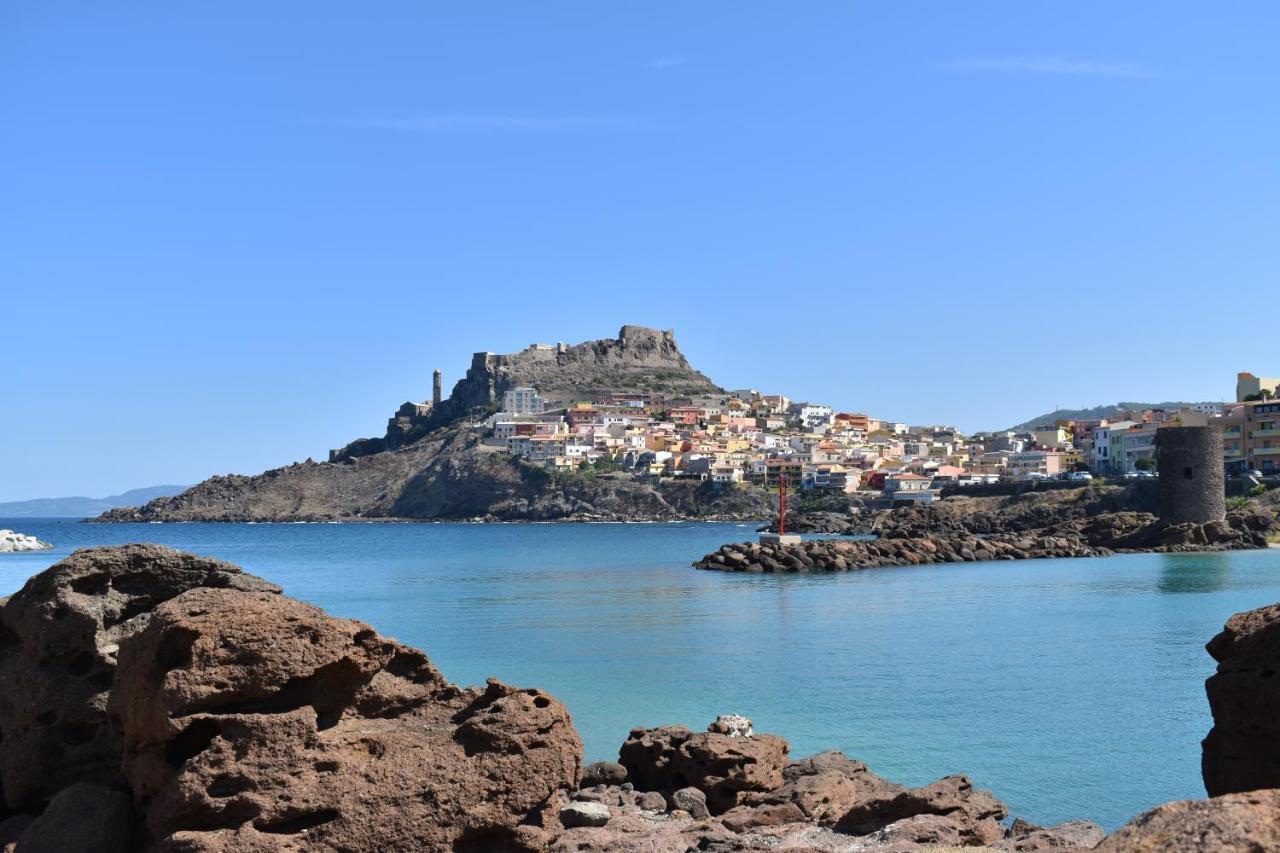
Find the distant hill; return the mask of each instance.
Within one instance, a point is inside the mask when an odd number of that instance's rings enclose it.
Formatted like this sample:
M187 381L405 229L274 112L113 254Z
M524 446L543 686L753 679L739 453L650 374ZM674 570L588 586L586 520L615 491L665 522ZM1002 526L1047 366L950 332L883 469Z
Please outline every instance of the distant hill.
M1084 409L1059 409L1025 421L1007 429L1017 432L1027 431L1044 424L1050 424L1059 419L1084 420L1114 418L1120 410L1171 409L1183 408L1195 404L1188 402L1169 401L1157 403L1135 402L1121 402Z
M93 517L116 507L137 506L158 498L176 495L188 489L186 485L159 485L130 490L120 494L97 498L79 496L52 498L43 498L12 502L0 502L0 518L65 517Z

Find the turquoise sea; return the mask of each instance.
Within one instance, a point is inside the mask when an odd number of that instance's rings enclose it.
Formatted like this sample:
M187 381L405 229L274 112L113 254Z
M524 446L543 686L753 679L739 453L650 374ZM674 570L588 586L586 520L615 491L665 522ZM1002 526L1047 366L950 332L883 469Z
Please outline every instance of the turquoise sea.
M282 585L286 592L424 649L450 679L472 685L491 675L514 684L544 687L568 703L591 760L613 758L631 726L680 723L699 729L721 712L745 713L763 730L786 736L795 756L839 748L888 778L914 784L962 771L1007 802L1015 814L1040 823L1086 817L1112 829L1139 811L1168 800L1201 796L1199 742L1211 724L1202 684L1214 667L1202 646L1234 612L1280 601L1280 551L1130 556L879 569L840 575L734 575L695 571L688 564L721 543L751 538L751 526L701 523L624 525L256 524L92 525L69 521L0 519L0 525L54 542L55 552L0 556L0 596L78 547L146 540L226 559Z

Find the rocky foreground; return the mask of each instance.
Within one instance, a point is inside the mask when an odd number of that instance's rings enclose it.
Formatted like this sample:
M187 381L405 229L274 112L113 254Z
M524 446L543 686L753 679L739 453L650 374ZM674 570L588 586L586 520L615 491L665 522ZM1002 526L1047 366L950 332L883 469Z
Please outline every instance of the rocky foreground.
M784 739L754 732L745 718L724 715L701 733L677 726L632 730L616 761L582 767L582 746L566 707L543 691L490 681L483 689L450 685L421 652L283 595L279 588L226 563L149 545L82 550L30 580L0 607L0 851L401 851L672 851L985 849L990 850L1269 850L1280 844L1280 793L1280 772L1275 728L1280 699L1267 679L1280 667L1280 606L1236 616L1210 646L1220 668L1208 686L1217 724L1205 743L1206 782L1218 799L1163 805L1105 839L1094 824L1075 822L1045 828L1014 820L997 797L957 775L914 789L880 778L862 763L835 752L794 760Z
M0 529L0 553L30 552L50 549L52 545L45 543L33 536L22 534L6 529Z
M962 527L944 527L938 532L929 532L928 517L915 511L882 526L880 538L859 540L809 540L794 544L760 543L729 543L692 564L699 569L761 573L854 571L867 568L984 561L1106 556L1123 552L1167 552L1233 550L1265 548L1276 520L1268 511L1232 512L1224 522L1165 524L1149 513L1127 512L1108 513L1014 533L977 534Z

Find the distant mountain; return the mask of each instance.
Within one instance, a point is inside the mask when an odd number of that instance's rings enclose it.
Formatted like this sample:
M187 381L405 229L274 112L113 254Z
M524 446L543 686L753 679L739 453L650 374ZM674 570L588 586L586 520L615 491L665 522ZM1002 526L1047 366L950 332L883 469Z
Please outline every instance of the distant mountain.
M159 485L130 490L121 494L98 498L80 496L36 499L11 502L0 502L0 518L65 517L93 517L116 507L135 506L144 504L154 499L176 495L188 489L186 485Z
M1113 419L1121 410L1172 409L1184 408L1195 403L1171 401L1158 403L1132 402L1121 402L1109 405L1102 405L1084 409L1059 409L1028 420L1008 428L1009 430L1017 432L1027 431L1044 424L1052 424L1059 419L1081 420L1100 419Z

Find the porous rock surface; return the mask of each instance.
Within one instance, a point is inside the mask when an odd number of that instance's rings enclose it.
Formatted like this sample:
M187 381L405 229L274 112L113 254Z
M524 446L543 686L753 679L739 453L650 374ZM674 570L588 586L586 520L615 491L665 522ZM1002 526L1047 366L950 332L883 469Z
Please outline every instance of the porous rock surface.
M1280 850L1280 790L1272 789L1233 794L1204 800L1178 801L1162 805L1137 817L1108 837L1095 849L1101 853L1257 853Z
M38 809L63 787L79 781L110 785L119 780L121 746L118 733L108 725L105 711L121 642L145 626L153 607L189 589L208 587L276 594L280 588L243 572L232 564L152 545L128 545L123 547L82 549L29 581L0 607L0 785L7 807L18 811Z
M1202 743L1202 768L1205 787L1210 796L1267 788L1280 788L1280 603L1231 616L1222 631L1207 644L1207 651L1218 663L1217 672L1206 681L1206 690L1215 724Z
M695 733L683 726L667 726L651 729L634 728L620 750L619 763L628 770L628 781L640 790L672 793L681 788L694 787L704 792L711 812L717 814L734 808L741 792L772 790L782 785L789 746L784 739L771 735L739 736L716 731Z
M148 628L125 644L110 709L124 733L124 769L151 836L183 846L256 849L280 835L302 836L307 845L346 850L378 850L490 843L546 805L555 791L574 785L581 771L581 744L563 705L541 691L511 688L492 680L485 690L464 690L448 684L422 653L382 637L362 623L334 618L307 604L267 594L208 589L191 591L157 608Z
M581 770L581 743L564 706L542 691L517 689L492 680L485 688L463 689L447 683L422 653L385 638L361 623L333 618L226 564L151 547L130 546L81 552L33 579L4 605L0 673L22 680L22 690L6 690L0 756L4 787L13 811L40 811L52 788L62 787L46 814L79 782L93 782L128 801L135 849L202 850L487 850L507 844L517 824L537 820L557 793L576 787ZM67 718L87 725L76 751L43 746L64 741L56 725ZM26 724L40 700L56 711L44 730ZM19 852L44 817L19 830Z
M728 735L712 731L709 740L678 726L633 730L621 750L628 773L626 782L585 788L573 794L575 800L608 806L611 818L601 826L525 829L526 848L597 853L608 851L755 851L759 850L908 851L963 847L1025 851L1091 849L1103 835L1096 825L1080 821L1044 828L1018 820L1008 830L1000 822L1008 812L989 792L975 790L964 776L950 776L915 790L880 778L860 762L833 751L782 764L779 772L758 777L769 781L735 791L736 805L718 814L708 813L706 789L690 785L664 796L668 808L646 805L646 786L668 787L700 774L701 764L689 775L687 754L695 743L716 752L717 772L705 775L702 784L714 790L722 778L744 779L749 769L758 769L760 754L785 754L785 741L770 735L740 735L736 752L720 740ZM743 748L742 742L761 741L756 748Z

